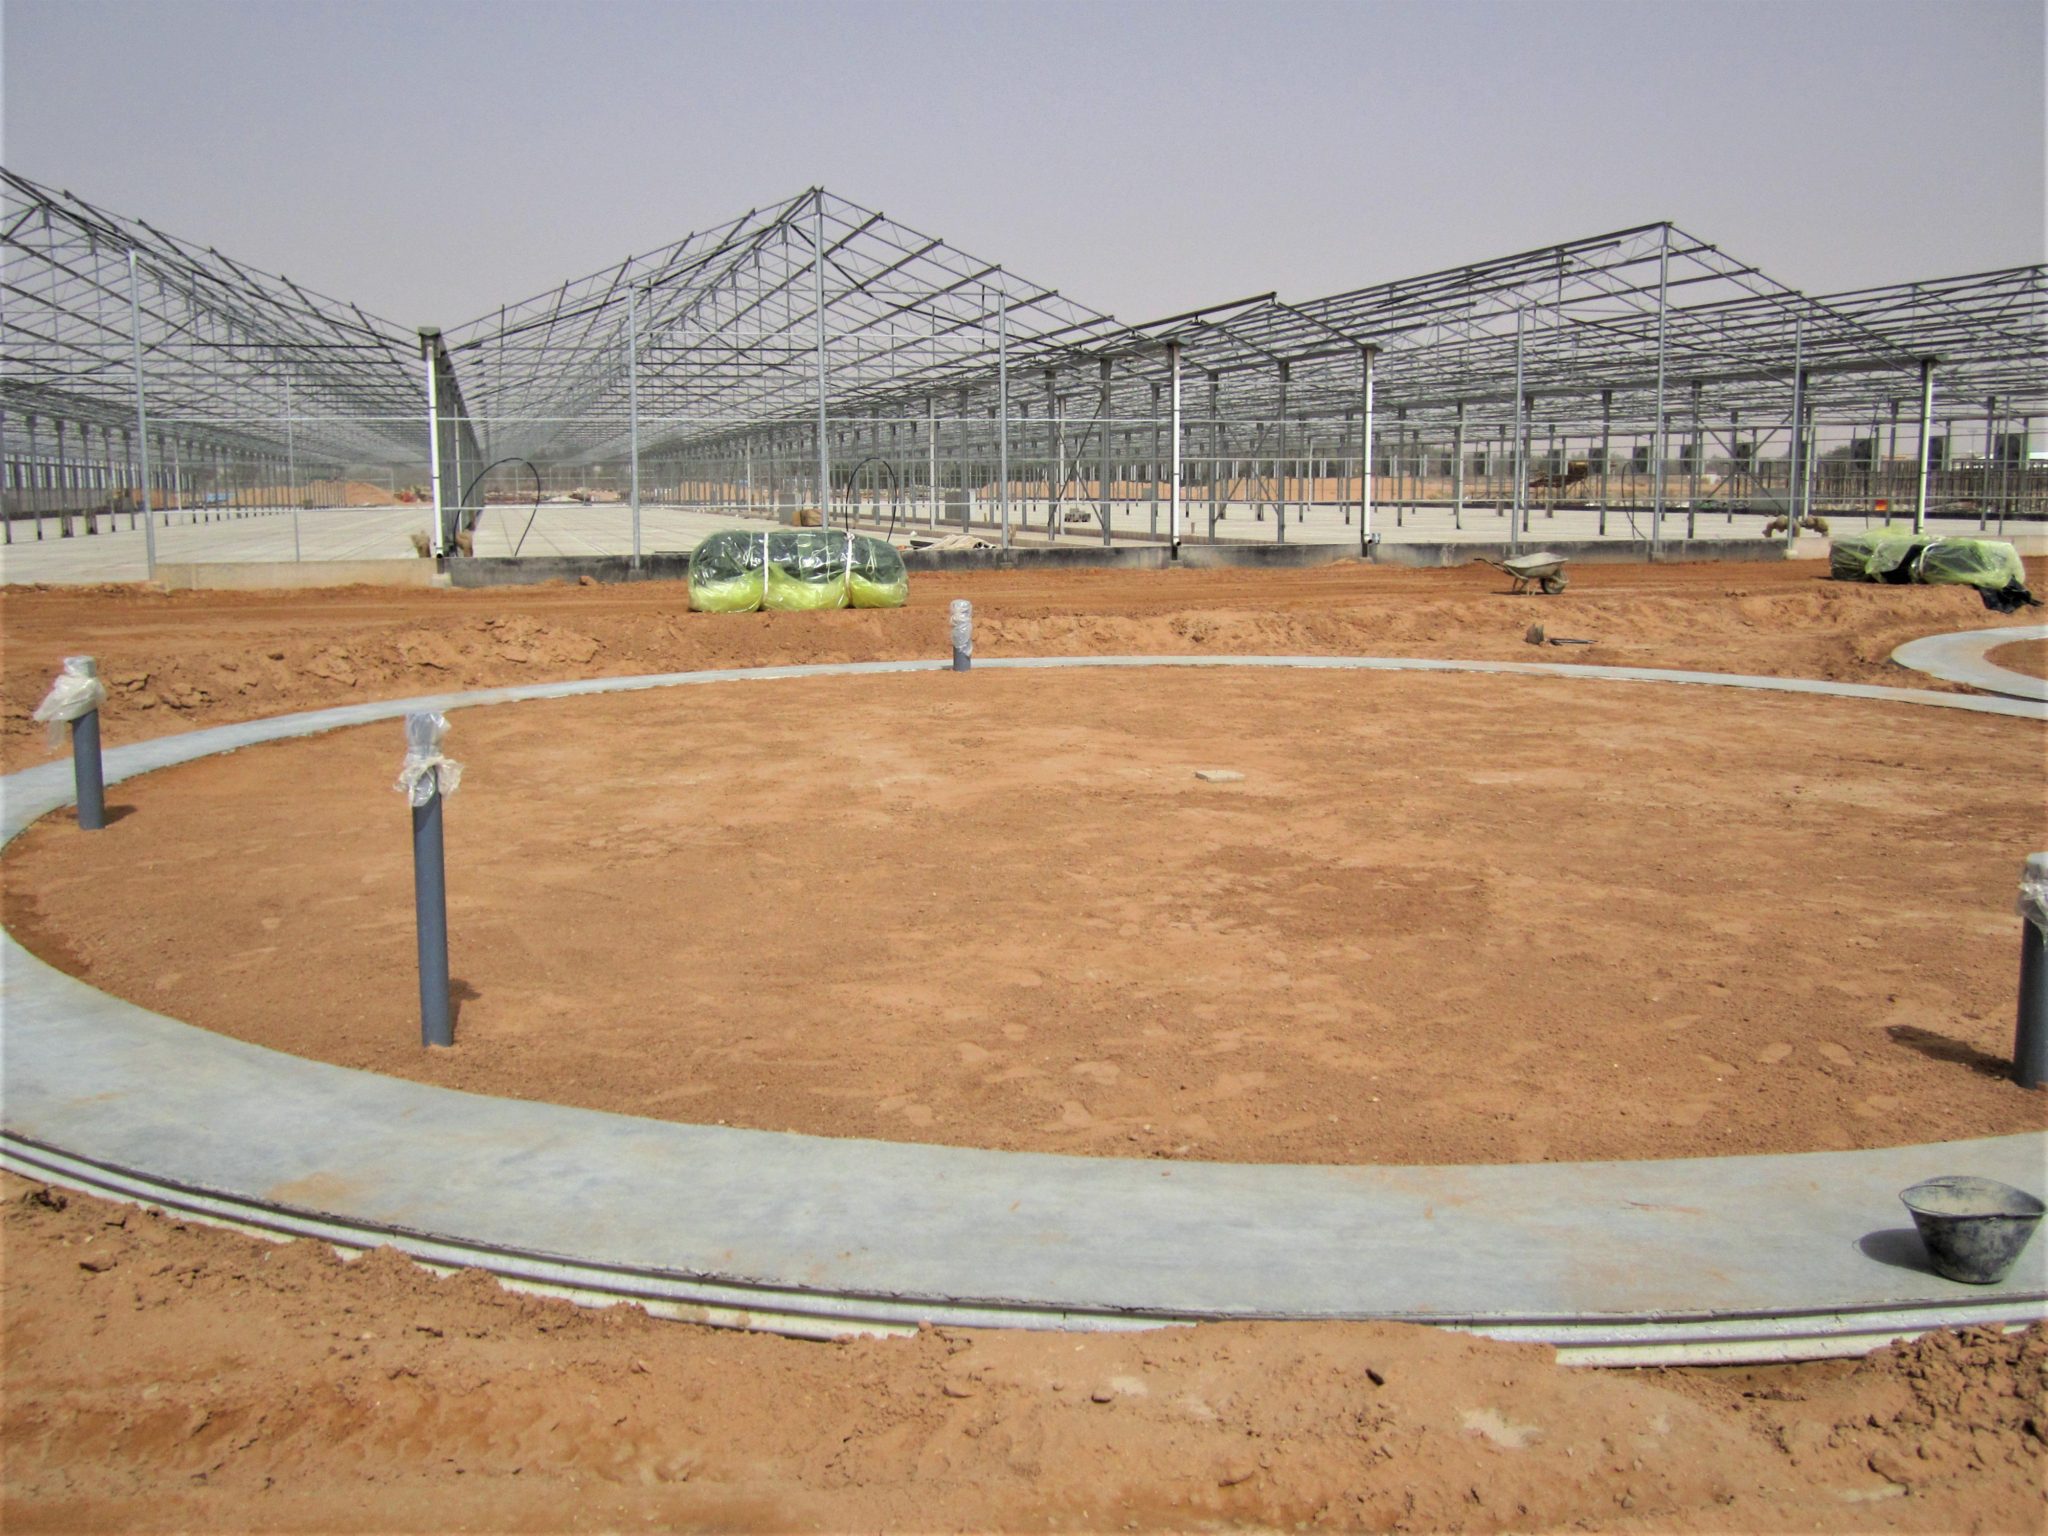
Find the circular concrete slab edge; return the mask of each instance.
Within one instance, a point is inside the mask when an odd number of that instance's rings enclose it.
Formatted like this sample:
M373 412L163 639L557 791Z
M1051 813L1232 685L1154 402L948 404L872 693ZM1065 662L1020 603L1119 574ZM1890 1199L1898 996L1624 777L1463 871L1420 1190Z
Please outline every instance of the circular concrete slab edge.
M1863 1152L1620 1163L1418 1168L1168 1164L820 1138L677 1124L461 1093L284 1056L147 1012L55 971L0 934L1 1163L29 1175L262 1233L322 1239L348 1251L388 1243L433 1266L481 1265L509 1283L596 1303L634 1300L663 1315L816 1337L925 1324L1125 1329L1215 1318L1373 1318L1432 1323L1555 1346L1577 1364L1763 1360L1854 1353L1937 1326L2023 1323L2048 1315L2048 1252L2037 1242L2001 1286L1962 1287L1928 1273L1895 1192L1929 1173L1977 1173L2035 1186L2048 1166L2048 1136L2037 1134ZM946 670L945 662L882 662L597 679L360 704L154 739L107 753L108 782L253 744L438 709L721 682ZM1186 666L1452 672L1750 688L2046 719L2048 707L2024 701L1790 679L1553 664L1340 657L1112 657L980 660L976 670ZM71 798L68 765L59 761L0 778L0 843Z
M1919 638L1898 647L1890 657L1894 663L1947 681L1971 686L2002 696L2033 701L2048 701L2048 681L1993 664L1987 657L1990 651L2015 642L2048 639L2048 623L1949 633Z

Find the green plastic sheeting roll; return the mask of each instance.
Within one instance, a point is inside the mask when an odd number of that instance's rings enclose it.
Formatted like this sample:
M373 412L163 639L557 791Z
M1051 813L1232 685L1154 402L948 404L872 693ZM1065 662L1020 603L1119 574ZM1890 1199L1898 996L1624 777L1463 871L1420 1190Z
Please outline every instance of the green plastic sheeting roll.
M2013 545L2003 541L1919 534L1889 526L1835 537L1830 545L1830 574L1834 579L1870 582L1967 585L1978 590L1989 607L2006 612L2035 602L2025 585L2025 570Z

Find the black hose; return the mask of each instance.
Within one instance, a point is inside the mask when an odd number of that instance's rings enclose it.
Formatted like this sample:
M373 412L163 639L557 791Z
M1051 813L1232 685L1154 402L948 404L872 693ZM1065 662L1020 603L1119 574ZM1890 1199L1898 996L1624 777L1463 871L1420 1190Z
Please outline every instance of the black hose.
M859 472L870 464L878 465L888 474L890 486L892 492L888 531L884 538L893 543L897 514L896 493L901 487L893 465L882 456L872 455L854 464L848 474L849 490L857 492Z
M536 467L524 458L514 456L500 459L488 465L475 476L461 496L459 510L470 510L471 497L486 476L497 468L511 464L523 464L534 477L534 499L527 524L515 546L513 554L518 555L525 537L530 530L544 496L541 478ZM483 506L476 506L467 521L466 531L474 532L484 510Z

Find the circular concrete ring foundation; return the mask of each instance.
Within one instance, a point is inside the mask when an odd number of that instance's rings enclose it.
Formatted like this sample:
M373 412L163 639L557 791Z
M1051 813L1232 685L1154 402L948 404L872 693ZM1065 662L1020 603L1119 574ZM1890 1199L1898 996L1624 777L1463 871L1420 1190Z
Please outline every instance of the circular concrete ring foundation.
M955 1324L1120 1329L1217 1318L1380 1319L1430 1323L1555 1346L1577 1364L1766 1360L1849 1354L1936 1326L2026 1323L2048 1315L2048 1250L2030 1251L1998 1287L1961 1286L1931 1273L1896 1192L1934 1174L1976 1174L2034 1188L2048 1159L2044 1133L1857 1152L1631 1162L1419 1167L1252 1165L1090 1158L812 1137L665 1122L457 1092L291 1057L201 1030L118 1000L40 962L9 937L0 938L5 1082L0 1161L17 1172L275 1235L316 1237L350 1249L390 1243L426 1264L483 1266L505 1281L597 1303L635 1301L662 1315L811 1335ZM628 690L943 669L944 661L732 670L527 686L351 706L165 737L108 752L108 782L259 743L436 710ZM2048 720L2043 703L1801 680L1616 668L1351 657L1108 657L978 662L979 668L1264 667L1466 672L1803 693ZM69 764L58 761L0 779L0 842L71 800Z
M2006 697L2035 701L2048 701L2048 679L2038 678L1990 662L1988 653L2006 645L2031 640L2048 640L2048 623L2028 626L2011 626L1922 637L1898 647L1890 657L1895 664L1951 682L1963 684Z

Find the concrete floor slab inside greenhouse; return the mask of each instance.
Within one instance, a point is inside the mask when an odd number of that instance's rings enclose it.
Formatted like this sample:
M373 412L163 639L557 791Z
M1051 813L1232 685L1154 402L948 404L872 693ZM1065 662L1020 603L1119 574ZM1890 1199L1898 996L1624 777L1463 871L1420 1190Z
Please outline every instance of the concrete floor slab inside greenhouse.
M160 565L414 560L412 536L427 529L430 512L414 507L279 509L233 514L159 513L156 555ZM99 533L87 536L76 518L72 537L62 537L55 517L42 519L40 540L33 522L16 521L13 542L0 546L0 583L89 584L148 580L145 538L139 527L108 530L102 515ZM475 552L480 556L580 556L629 554L633 546L631 510L622 504L548 504L527 522L528 508L491 508L479 524ZM1507 538L1507 515L1488 507L1467 507L1460 516L1437 504L1411 509L1385 503L1375 508L1373 526L1382 541L1500 543ZM648 504L641 511L641 549L648 553L689 551L706 535L724 529L774 527L769 520L720 509ZM1532 550L1550 541L1647 539L1651 517L1640 509L1568 509L1551 514L1533 509L1523 541ZM1678 555L1689 536L1718 540L1762 536L1762 514L1688 513L1682 507L1665 513L1661 536ZM1101 543L1100 526L1086 503L1087 521L1063 523L1057 540L1048 538L1044 503L1013 509L1011 542L1021 548L1084 547ZM1357 538L1356 509L1325 504L1289 510L1286 539L1297 544L1349 544ZM1236 503L1218 520L1217 537L1228 542L1277 542L1273 511ZM1115 543L1151 542L1153 522L1148 504L1117 507L1112 530ZM2012 540L2024 555L2048 552L2048 533L2000 531L1994 521L1984 533ZM1188 542L1206 542L1208 510L1197 502L1189 511ZM1930 522L1932 532L1979 537L1976 520ZM930 530L929 518L916 508L909 524L897 524L895 533ZM1837 516L1832 525L1858 529L1883 519ZM977 520L974 535L995 540L999 530ZM861 518L859 527L889 532L884 519ZM1804 540L1796 553L1822 554L1819 544Z

